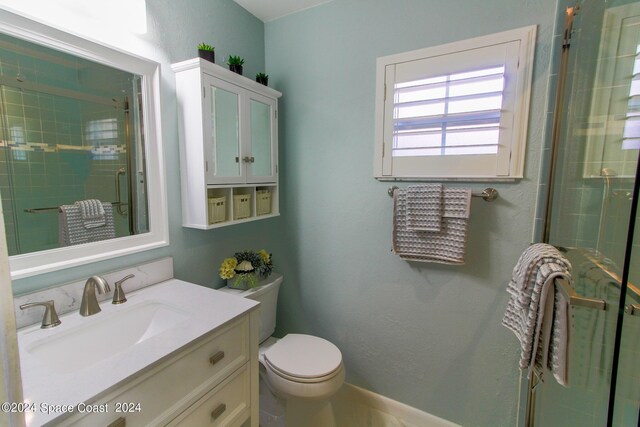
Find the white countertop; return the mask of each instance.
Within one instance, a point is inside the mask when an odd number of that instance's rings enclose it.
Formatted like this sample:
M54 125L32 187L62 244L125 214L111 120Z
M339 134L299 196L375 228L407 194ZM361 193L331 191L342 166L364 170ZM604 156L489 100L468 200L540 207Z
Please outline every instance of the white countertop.
M75 405L92 401L136 376L199 338L212 332L249 311L255 309L260 304L255 301L175 279L167 281L127 294L128 303L113 306L109 301L100 303L101 313L88 317L82 317L76 312L61 316L62 325L49 329L41 329L38 324L18 330L18 337L24 396L25 402L32 403L32 408L25 413L26 425L30 427L43 425L70 415L62 410L47 414L42 411L52 405ZM45 338L55 337L78 325L89 327L107 316L113 316L148 300L170 304L189 309L189 321L182 322L125 350L107 357L94 364L83 369L68 368L68 372L58 372L27 351L28 346ZM117 334L119 330L113 330L113 334ZM104 336L104 340L109 340L109 336Z

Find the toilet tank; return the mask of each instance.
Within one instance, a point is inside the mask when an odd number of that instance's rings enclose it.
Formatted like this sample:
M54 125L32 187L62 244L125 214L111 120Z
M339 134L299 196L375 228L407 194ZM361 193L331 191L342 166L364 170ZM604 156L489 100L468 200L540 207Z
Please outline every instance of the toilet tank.
M261 343L271 336L275 330L276 322L276 315L278 294L280 286L283 280L283 276L277 273L273 273L266 279L259 282L259 286L246 290L239 290L231 288L222 288L218 290L258 301L261 303L259 308L260 318L259 342Z

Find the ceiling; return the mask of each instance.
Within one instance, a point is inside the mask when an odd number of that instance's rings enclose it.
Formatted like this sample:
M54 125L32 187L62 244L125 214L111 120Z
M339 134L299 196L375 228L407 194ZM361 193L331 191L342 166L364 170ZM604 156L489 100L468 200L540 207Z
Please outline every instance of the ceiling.
M238 4L264 22L268 22L290 14L322 4L332 0L233 0Z

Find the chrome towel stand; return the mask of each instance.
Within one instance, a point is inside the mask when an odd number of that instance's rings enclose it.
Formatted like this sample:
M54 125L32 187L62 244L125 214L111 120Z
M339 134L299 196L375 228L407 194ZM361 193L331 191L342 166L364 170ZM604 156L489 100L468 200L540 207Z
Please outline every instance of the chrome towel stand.
M491 202L498 198L499 194L495 188L488 187L490 188L486 188L481 192L472 192L472 197L481 197L484 201ZM399 188L396 186L391 186L388 190L388 195L393 198L394 191Z

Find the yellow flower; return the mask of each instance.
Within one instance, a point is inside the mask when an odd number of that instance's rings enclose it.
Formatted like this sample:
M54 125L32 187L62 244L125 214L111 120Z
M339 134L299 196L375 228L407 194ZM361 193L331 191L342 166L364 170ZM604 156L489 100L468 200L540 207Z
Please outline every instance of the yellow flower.
M270 255L266 250L262 249L263 250L258 251L258 253L261 258L263 262L263 263L267 264L270 260Z
M219 270L220 277L223 279L232 279L235 275L235 268L237 265L237 258L226 258L222 263Z

